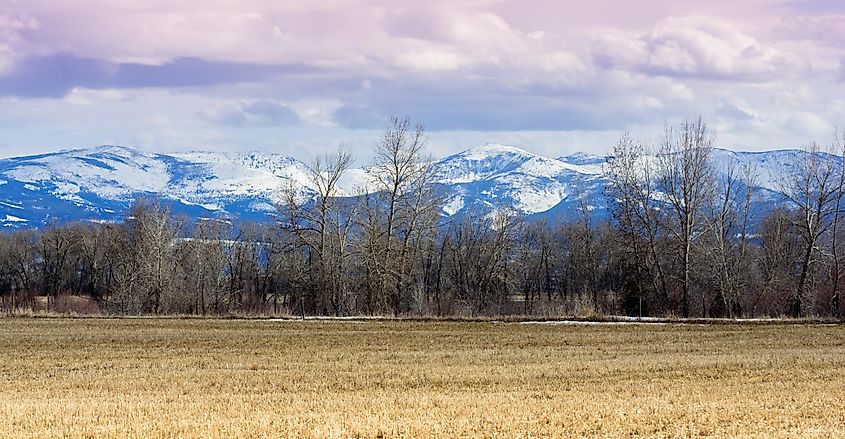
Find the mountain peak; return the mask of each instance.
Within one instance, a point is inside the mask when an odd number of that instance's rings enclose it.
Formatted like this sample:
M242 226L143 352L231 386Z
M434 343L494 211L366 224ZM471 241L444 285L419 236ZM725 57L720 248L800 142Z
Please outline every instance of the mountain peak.
M560 157L557 159L567 163L578 165L594 165L603 163L608 159L604 156L600 156L579 152L565 156Z
M76 154L86 155L97 154L110 154L120 156L124 156L147 155L148 153L142 151L135 147L119 145L101 145L89 148L79 148L70 150L65 152Z
M482 160L492 156L505 155L531 156L535 156L535 154L515 146L493 143L487 143L482 145L471 148L459 154L464 158L472 160Z

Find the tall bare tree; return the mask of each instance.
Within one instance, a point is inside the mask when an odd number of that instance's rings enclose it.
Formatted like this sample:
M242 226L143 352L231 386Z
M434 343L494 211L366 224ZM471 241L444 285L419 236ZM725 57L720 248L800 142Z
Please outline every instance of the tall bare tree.
M821 238L829 229L838 211L837 207L840 191L839 187L840 173L834 163L823 156L816 143L802 153L794 177L780 192L788 199L796 214L790 216L793 220L793 225L800 235L802 244L802 254L799 264L798 280L791 307L791 314L795 317L803 316L809 311L806 297L813 270L818 260Z
M68 281L70 271L72 271L71 264L73 253L77 249L79 240L73 229L53 223L40 236L38 245L41 267L42 293L47 296L48 306L53 306L57 296L62 293L69 293L72 288Z
M752 205L756 183L756 170L752 164L739 167L733 163L729 163L724 171L717 193L709 207L708 222L707 226L708 232L705 237L704 259L709 262L708 275L717 291L716 304L711 308L717 310L714 314L732 317L743 311L739 299L743 289L748 288L748 274L752 260L749 255L749 238Z
M840 293L840 285L842 277L842 267L840 243L840 235L842 232L840 225L840 221L842 217L842 199L845 194L845 130L843 130L840 138L837 134L834 144L831 148L831 153L837 154L839 163L838 180L836 183L836 188L834 214L831 229L831 252L832 260L831 273L832 283L831 288L832 292L831 297L831 315L838 317L842 316Z
M611 210L618 233L617 244L621 247L625 259L629 260L634 272L630 282L636 290L638 307L642 311L642 304L645 294L646 283L650 285L662 308L669 305L669 292L668 271L663 253L665 231L658 217L660 210L658 205L655 160L643 144L626 134L622 136L614 148L612 157L608 161L605 172L609 182L607 190L611 200Z
M172 216L170 208L157 201L138 199L127 214L125 240L122 244L124 248L120 263L115 269L116 293L112 298L115 309L123 313L146 313L157 314L168 311L164 306L173 292L177 279L176 272L178 265L175 251L177 243L183 232L183 223Z
M423 237L422 232L431 229L432 218L436 215L436 200L431 189L433 170L431 162L422 156L427 139L424 128L420 125L412 126L409 118L391 117L382 136L376 144L376 161L372 169L375 182L376 200L368 200L368 230L377 235L371 237L368 255L372 258L370 266L378 283L378 294L385 294L392 310L396 315L404 311L402 297L409 279L410 259L417 253Z
M335 153L318 158L309 169L309 176L316 194L312 200L300 200L296 187L288 191L284 215L285 221L282 225L297 237L300 245L305 247L311 256L312 264L312 280L315 290L325 293L318 301L318 306L329 308L337 315L348 311L347 281L345 277L347 261L350 255L349 244L351 229L354 223L355 203L341 204L339 182L353 161L351 155L347 150L339 149Z
M4 255L2 267L10 279L10 308L13 310L21 306L32 306L38 277L37 249L38 235L34 230L22 230L10 234L5 238L6 245L3 251Z
M702 212L713 193L713 176L710 158L713 140L713 135L700 117L697 121L681 123L679 129L667 128L658 157L659 166L658 183L660 190L669 203L671 214L665 216L667 228L677 243L676 248L680 258L681 270L681 312L683 317L689 317L693 244L703 227Z

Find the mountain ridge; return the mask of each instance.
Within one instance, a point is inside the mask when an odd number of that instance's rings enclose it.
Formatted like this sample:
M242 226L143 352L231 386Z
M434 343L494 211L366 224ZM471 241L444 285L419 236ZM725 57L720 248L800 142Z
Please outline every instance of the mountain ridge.
M155 197L173 204L174 210L193 216L212 216L225 215L258 221L269 219L286 188L296 186L304 197L310 193L307 165L287 155L262 152L221 152L199 151L168 153L155 153L118 145L102 145L97 147L68 149L50 153L0 159L0 230L42 226L52 221L119 221L132 201L140 196ZM608 157L581 153L554 158L530 152L516 146L487 143L445 157L435 162L435 184L444 198L442 213L445 218L507 206L529 216L571 214L585 200L600 216L607 213L603 167ZM775 150L767 152L738 152L715 148L713 155L715 164L746 163L756 166L761 177L758 184L764 191L775 192L782 177L795 172L794 162L800 150ZM351 196L370 186L370 168L350 169L341 181L340 196Z

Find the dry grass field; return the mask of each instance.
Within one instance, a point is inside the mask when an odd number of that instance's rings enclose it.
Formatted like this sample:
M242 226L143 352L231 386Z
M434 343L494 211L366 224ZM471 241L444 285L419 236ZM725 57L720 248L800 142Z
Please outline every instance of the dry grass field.
M845 437L845 327L828 325L538 325L511 323L355 322L296 322L154 319L44 319L0 318L0 437L575 437Z

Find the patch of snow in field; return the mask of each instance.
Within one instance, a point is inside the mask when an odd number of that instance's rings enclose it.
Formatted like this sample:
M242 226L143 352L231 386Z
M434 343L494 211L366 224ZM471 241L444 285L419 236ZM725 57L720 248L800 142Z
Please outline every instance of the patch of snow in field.
M640 321L635 320L615 321L590 321L568 320L558 320L554 321L528 321L520 322L520 324L533 325L550 325L554 326L559 325L590 326L603 326L626 325L648 324L653 325L668 325L668 322L661 322L644 320Z
M362 323L369 321L391 320L391 317L381 316L306 316L304 321L309 322L339 322ZM260 321L269 322L301 322L303 321L301 317L292 316L288 318L278 318L260 319Z

